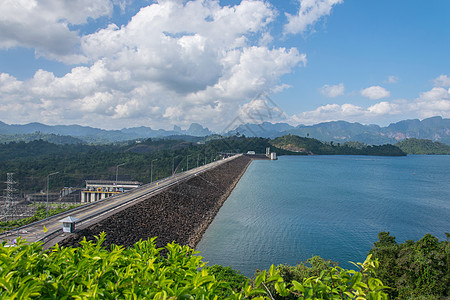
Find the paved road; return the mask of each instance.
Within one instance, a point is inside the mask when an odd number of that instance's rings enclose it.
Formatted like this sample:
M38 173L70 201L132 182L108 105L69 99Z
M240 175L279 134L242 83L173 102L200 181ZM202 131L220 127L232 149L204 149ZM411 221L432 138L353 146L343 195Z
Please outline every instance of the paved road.
M95 202L87 204L63 213L48 218L11 231L0 234L0 240L6 240L10 246L18 236L25 238L28 242L43 241L46 248L55 243L58 239L61 240L63 236L67 236L68 234L63 234L60 220L68 216L79 219L76 224L77 228L87 226L96 223L119 210L135 204L156 194L167 188L197 175L238 157L242 155L237 155L208 164L149 184L147 184L124 193ZM44 233L44 225L46 229Z

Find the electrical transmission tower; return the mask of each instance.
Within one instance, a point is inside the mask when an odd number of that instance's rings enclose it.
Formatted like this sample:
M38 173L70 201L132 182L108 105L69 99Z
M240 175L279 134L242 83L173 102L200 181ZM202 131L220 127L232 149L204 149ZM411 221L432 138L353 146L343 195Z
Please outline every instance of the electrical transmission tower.
M15 192L14 186L13 173L7 173L7 180L5 183L7 184L5 201L3 204L3 209L1 219L6 221L9 220L13 219L15 211L14 200L14 190Z

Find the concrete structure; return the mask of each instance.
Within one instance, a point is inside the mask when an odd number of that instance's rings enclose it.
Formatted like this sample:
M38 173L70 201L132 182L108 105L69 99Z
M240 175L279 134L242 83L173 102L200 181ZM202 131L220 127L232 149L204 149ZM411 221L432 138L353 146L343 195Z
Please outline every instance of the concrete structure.
M28 201L35 202L45 202L47 201L47 197L46 193L42 192L41 193L29 194L25 195L25 199ZM60 193L50 193L48 194L49 200L49 202L56 202L60 201L61 195Z
M80 220L71 216L69 216L59 221L63 223L63 232L70 233L74 232L75 230L75 223Z
M64 187L61 191L60 193L49 193L48 196L49 202L80 202L80 190L82 189L69 187ZM24 195L24 197L27 201L34 202L46 202L47 200L47 195L42 190L40 193L28 194Z
M142 185L142 183L135 181L118 181L96 180L86 180L86 189L81 191L81 202L93 202L124 192L138 187Z
M275 152L271 152L270 155L270 159L273 160L277 160L277 156Z

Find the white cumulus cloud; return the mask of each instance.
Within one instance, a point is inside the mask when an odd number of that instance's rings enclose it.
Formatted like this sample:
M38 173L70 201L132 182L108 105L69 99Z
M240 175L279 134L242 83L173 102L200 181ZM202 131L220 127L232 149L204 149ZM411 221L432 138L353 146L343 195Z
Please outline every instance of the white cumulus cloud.
M400 105L396 103L392 103L383 101L375 104L367 108L367 111L372 114L379 115L389 115L398 114L402 111L400 109L399 111Z
M77 32L69 28L69 25L78 25L86 23L89 18L96 19L103 16L107 16L111 15L113 7L112 3L108 0L98 0L94 1L88 0L1 0L0 5L0 49L9 49L15 47L19 47L34 48L37 54L45 56L52 59L56 59L71 63L76 63L85 59L73 49L79 44L80 40Z
M321 106L314 110L300 113L289 117L288 120L294 124L316 124L321 122L325 122L343 120L351 122L357 122L367 124L388 120L394 116L398 116L402 113L407 113L401 109L410 109L408 106L412 103L399 100L393 103L389 102L380 102L368 107L364 107L348 103L340 105L338 104L329 104Z
M416 111L420 116L425 118L438 115L446 118L450 117L450 89L439 87L435 87L430 90L426 92L419 94L421 95L410 104L410 109Z
M446 75L440 75L440 76L434 79L434 83L436 87L450 87L450 77L449 77Z
M297 14L293 15L286 13L286 17L288 18L288 22L284 28L284 34L293 34L302 33L306 31L314 24L323 17L330 15L332 7L337 4L343 3L343 0L299 0L299 10Z
M390 96L390 92L384 88L380 86L372 86L365 89L361 90L361 95L368 98L375 100L382 99L380 98L385 98Z
M341 83L337 85L326 85L322 86L319 90L321 94L326 96L332 98L342 95L344 95L344 89L345 91L344 85L345 84Z

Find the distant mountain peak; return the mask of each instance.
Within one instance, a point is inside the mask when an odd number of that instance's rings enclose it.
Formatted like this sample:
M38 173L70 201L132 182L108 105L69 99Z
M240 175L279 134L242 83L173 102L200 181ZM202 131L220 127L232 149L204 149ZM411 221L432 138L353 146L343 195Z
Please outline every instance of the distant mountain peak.
M208 128L204 128L203 126L197 123L192 123L186 131L186 132L188 135L197 136L207 136L212 134L212 133Z

